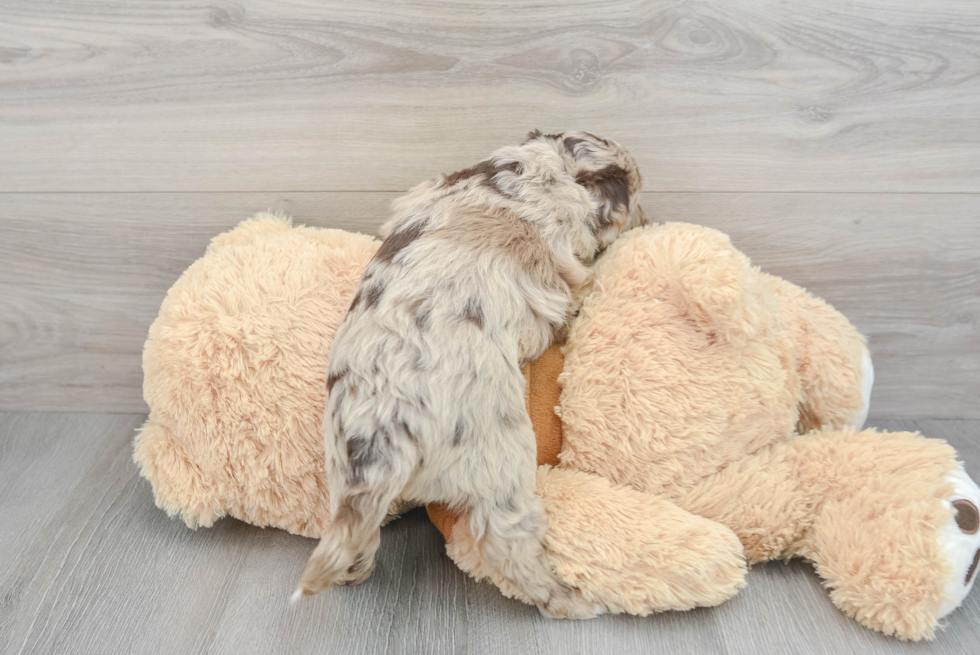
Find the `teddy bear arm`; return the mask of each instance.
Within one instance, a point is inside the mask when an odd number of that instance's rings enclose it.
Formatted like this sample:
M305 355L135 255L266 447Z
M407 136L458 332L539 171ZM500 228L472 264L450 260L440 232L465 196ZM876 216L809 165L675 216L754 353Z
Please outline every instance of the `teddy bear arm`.
M746 558L751 564L777 558L792 550L810 526L814 508L819 505L825 490L818 484L802 485L799 479L799 463L787 456L788 442L777 442L728 465L690 487L671 490L668 496L681 507L694 514L714 520L730 528L737 535L745 550Z
M606 478L578 471L542 466L538 468L537 491L550 521L544 542L548 560L565 583L576 588L602 612L647 615L651 612L717 605L734 595L744 585L745 565L738 539L725 526L687 512L664 498L613 485ZM478 580L489 579L507 596L529 602L520 592L485 564L465 518L447 522L445 513L430 506L430 516L444 534L448 531L447 552L460 568Z
M833 489L817 512L812 526L799 545L799 552L810 559L830 590L831 600L844 612L866 626L906 640L932 639L938 620L962 603L974 583L977 571L969 565L980 557L980 537L976 530L977 507L980 503L980 490L956 461L955 451L944 442L909 433L884 434L869 430L858 433L847 430L814 441L806 458L827 459L837 466Z
M802 396L799 407L800 420L796 431L802 433L827 427L837 429L850 426L860 429L867 418L874 379L874 371L870 353L864 338L844 316L825 301L812 295L804 289L776 276L761 274L768 282L773 296L785 321L796 357L796 364L800 378Z
M134 445L134 462L139 466L141 475L152 483L157 506L166 511L169 516L179 516L190 528L209 527L226 514L222 501L213 485L201 473L190 458L184 454L181 444L165 426L151 418L141 428Z

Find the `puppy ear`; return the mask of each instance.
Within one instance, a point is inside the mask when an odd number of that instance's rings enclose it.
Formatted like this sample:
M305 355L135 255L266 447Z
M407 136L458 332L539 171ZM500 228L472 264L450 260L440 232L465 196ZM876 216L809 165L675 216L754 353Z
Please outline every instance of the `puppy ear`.
M581 171L576 176L576 182L585 187L598 204L597 228L603 228L618 222L622 225L623 221L616 221L617 214L628 210L629 202L629 184L626 170L617 165L611 165L596 171Z
M533 131L529 132L525 140L522 145L537 138L542 136L544 134L538 129L534 129Z

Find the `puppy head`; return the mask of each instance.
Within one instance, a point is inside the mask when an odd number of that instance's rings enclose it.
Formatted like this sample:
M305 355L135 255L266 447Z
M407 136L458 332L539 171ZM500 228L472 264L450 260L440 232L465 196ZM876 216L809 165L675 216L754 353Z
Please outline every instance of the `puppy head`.
M565 171L575 179L576 183L585 188L596 205L595 213L590 218L600 251L614 241L620 232L649 223L638 201L643 183L635 158L617 142L584 132L568 132L546 135L537 130L528 135L525 145L537 142L545 142L551 144L560 156Z

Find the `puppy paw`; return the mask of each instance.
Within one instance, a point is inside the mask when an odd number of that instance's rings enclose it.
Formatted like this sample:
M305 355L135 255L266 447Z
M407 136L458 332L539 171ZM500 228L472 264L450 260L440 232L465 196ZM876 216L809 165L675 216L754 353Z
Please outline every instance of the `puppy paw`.
M376 561L375 557L380 541L380 536L378 532L371 541L365 549L358 553L353 562L336 580L335 584L339 586L352 586L360 584L367 580L374 571Z
M352 566L340 577L336 580L335 584L339 586L352 586L360 584L366 581L373 572L375 566L373 560L369 565L357 567L357 562Z
M368 579L375 569L375 559L373 554L361 553L355 559L354 563L342 574L337 578L334 584L341 586L354 586L362 583Z

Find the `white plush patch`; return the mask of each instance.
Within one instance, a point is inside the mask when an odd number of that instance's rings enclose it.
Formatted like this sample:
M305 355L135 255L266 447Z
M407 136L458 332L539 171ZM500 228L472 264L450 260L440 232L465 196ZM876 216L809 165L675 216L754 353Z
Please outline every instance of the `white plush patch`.
M967 575L980 548L980 530L974 530L972 534L968 534L960 527L955 514L940 530L940 540L947 558L951 566L951 577L945 586L946 598L936 618L942 618L960 606L972 588L976 578L980 576L980 571L974 570L971 578L967 581ZM962 499L970 501L975 508L980 508L980 488L967 474L960 465L946 478L954 487L954 494L942 502L949 508L953 508L956 501Z
M865 348L862 360L861 383L863 405L859 412L853 417L848 424L858 430L862 429L866 421L869 411L871 394L874 381L874 368L869 350Z

